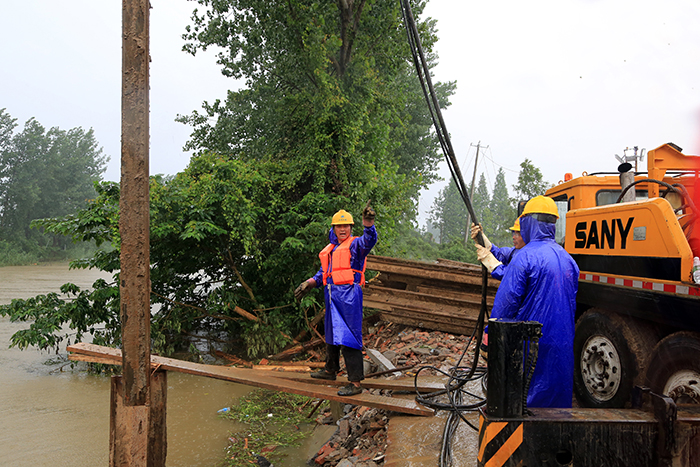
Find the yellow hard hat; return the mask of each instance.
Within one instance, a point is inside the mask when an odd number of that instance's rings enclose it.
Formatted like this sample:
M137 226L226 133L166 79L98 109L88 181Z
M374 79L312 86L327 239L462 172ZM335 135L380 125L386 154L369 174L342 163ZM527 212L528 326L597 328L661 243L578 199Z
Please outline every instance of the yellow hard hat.
M341 209L333 216L331 225L346 225L348 224L353 225L354 223L352 215L346 211Z
M539 213L552 215L559 219L558 209L553 199L545 196L538 196L529 200L526 204L522 213L522 216L529 214Z
M520 219L519 217L515 220L514 224L509 230L516 232L520 232Z

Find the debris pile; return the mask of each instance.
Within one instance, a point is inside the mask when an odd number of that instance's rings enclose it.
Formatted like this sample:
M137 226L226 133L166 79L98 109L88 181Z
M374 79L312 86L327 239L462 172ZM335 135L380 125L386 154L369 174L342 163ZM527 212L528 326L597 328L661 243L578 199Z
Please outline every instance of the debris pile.
M375 467L382 464L387 446L387 432L386 427L389 421L389 417L384 410L365 407L355 407L346 415L337 421L338 429L328 442L324 444L315 456L311 459L310 464L319 466L358 467ZM328 417L322 417L326 422L330 421Z
M430 331L398 325L391 323L381 322L369 328L365 340L366 347L380 351L395 367L400 368L410 367L410 370L404 371L404 375L413 376L420 367L431 366L446 373L456 365L465 366L471 363L474 354L475 340L466 348L469 343L469 336L452 334L439 331ZM434 370L423 370L420 375L435 375L439 373ZM464 355L460 364L460 358Z
M470 365L473 359L475 343L469 344L469 336L457 335L439 331L431 331L384 322L379 322L369 327L365 334L365 345L370 349L378 350L398 369L403 369L403 375L413 376L421 369L419 377L439 375L447 373L458 364L462 367ZM323 445L308 464L326 467L373 467L383 465L387 446L387 430L392 413L384 410L358 406L345 405L346 415L335 423L330 412L321 414L315 421L320 424L337 424L338 429L328 442ZM371 393L385 394L387 392L372 388ZM382 372L386 369L371 367L372 372ZM461 363L458 363L464 352ZM371 377L370 373L365 375Z

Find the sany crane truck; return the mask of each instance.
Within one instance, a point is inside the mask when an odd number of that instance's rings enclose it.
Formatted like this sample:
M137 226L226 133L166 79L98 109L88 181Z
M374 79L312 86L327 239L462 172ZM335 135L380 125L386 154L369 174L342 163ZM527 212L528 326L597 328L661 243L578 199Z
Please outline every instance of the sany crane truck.
M560 213L557 228L557 240L573 256L580 268L574 348L576 397L583 407L610 408L628 406L634 385L649 387L655 393L668 395L678 403L700 403L700 285L693 280L693 259L700 254L700 157L684 155L679 147L669 143L647 152L647 174L631 171L631 164L623 163L616 173L585 174L576 178L566 175L565 180L546 192L557 203Z

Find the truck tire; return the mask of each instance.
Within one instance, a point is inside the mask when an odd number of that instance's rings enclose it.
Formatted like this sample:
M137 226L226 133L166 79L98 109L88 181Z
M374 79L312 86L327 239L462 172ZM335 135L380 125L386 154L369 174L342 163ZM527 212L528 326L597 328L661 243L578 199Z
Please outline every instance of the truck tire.
M658 341L658 335L652 327L632 319L624 319L616 313L594 308L583 314L577 321L574 342L574 387L578 403L584 407L597 408L621 408L630 402L631 391L635 384L641 384L644 378L645 360L652 348Z
M658 394L664 394L672 398L676 403L691 404L700 404L700 334L691 332L678 332L668 336L659 342L653 350L649 362L646 378L646 385L654 392Z

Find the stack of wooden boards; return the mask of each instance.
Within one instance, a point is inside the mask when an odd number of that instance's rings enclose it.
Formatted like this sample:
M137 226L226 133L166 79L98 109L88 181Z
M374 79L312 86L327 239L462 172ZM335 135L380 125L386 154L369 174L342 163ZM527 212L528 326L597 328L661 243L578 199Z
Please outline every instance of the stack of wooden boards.
M364 289L364 307L378 309L382 319L394 323L458 334L471 334L476 324L481 306L482 270L481 266L446 260L439 260L433 263L370 255L367 259L366 271L375 271L379 273L375 278L369 280ZM487 291L487 307L490 312L499 282L489 277Z

